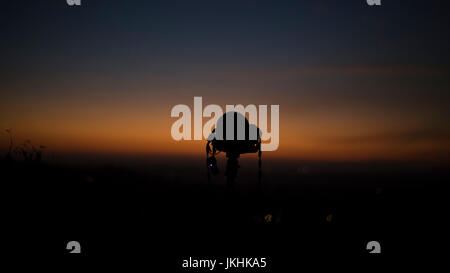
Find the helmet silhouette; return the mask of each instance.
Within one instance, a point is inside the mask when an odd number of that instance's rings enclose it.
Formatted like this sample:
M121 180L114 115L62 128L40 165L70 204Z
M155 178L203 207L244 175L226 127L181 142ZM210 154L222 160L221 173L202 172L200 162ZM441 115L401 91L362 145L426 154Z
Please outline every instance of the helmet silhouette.
M208 181L210 181L210 171L215 175L219 173L215 156L216 155L221 152L225 152L228 159L227 163L226 173L228 185L232 185L232 183L237 174L237 169L239 168L238 159L241 154L258 152L258 164L259 168L258 177L260 181L261 175L261 131L255 124L249 124L248 120L241 114L237 112L228 112L221 116L218 120L215 128L207 139L206 150L207 159L206 161L208 172Z
M208 138L207 151L221 152L225 152L228 157L239 157L240 154L260 152L261 144L261 131L255 124L249 124L248 120L241 114L237 112L227 112L217 120L216 127ZM232 123L234 128L227 128L227 124L229 127ZM231 118L233 122L229 122Z

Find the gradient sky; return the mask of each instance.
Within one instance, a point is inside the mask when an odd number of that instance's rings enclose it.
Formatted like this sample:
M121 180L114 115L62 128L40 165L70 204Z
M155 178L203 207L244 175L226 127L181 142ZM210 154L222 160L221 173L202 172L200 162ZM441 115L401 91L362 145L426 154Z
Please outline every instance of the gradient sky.
M2 128L12 128L16 144L29 138L33 143L46 145L53 153L160 154L203 154L203 142L174 142L170 135L170 128L175 119L170 118L170 109L177 104L193 105L193 96L202 96L204 104L256 104L280 104L280 149L269 156L306 158L320 160L371 160L450 159L450 63L448 26L450 22L450 10L445 1L382 1L382 7L369 7L364 0L342 1L249 1L243 0L211 1L120 1L82 0L82 7L69 7L64 0L40 1L2 0L0 4L0 107L1 149L6 150L9 138Z

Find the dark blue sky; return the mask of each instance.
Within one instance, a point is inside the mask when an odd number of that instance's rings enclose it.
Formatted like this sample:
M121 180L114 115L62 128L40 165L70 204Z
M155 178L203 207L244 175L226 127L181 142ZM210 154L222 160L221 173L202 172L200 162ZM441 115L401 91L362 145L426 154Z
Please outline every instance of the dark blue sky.
M81 7L69 7L64 0L36 1L0 0L0 91L2 96L0 124L5 127L23 128L23 134L33 134L49 141L58 139L60 131L70 131L65 125L84 127L84 117L95 128L95 122L113 122L118 109L138 126L150 108L158 118L155 122L168 118L170 106L181 103L190 103L194 95L203 95L205 103L280 104L285 120L280 121L282 127L290 125L287 139L299 135L309 141L327 139L370 139L388 138L392 136L417 135L429 142L448 140L448 124L450 120L450 65L448 28L450 11L447 1L396 1L382 0L382 7L368 6L365 0L335 1L248 1L244 0L210 1L185 0L181 1L82 0ZM35 124L47 124L44 131ZM113 131L112 124L107 131Z
M208 66L234 65L238 63L246 67L282 65L287 66L310 65L394 64L436 66L444 66L449 63L448 7L443 6L444 1L382 1L382 7L369 7L364 0L340 1L156 1L83 0L81 7L69 7L64 0L40 1L3 0L0 5L2 72L13 76L25 66L33 73L60 72L62 63L70 62L70 67L63 67L66 72L83 70L88 71L104 64L109 70L124 65L128 66L127 72L138 72L144 67L154 67L155 73L179 71L181 73L193 64Z

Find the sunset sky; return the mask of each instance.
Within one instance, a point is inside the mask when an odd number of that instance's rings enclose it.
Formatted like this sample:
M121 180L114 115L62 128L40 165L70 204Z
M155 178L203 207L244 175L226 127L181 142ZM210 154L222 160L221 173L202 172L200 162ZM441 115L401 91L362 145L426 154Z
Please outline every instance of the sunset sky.
M69 7L64 0L42 1L7 1L0 1L0 149L6 151L10 140L4 129L12 128L15 144L19 144L27 138L37 145L44 144L51 153L116 154L203 154L204 141L176 142L171 138L170 129L175 119L170 117L170 109L176 104L188 104L193 110L193 96L203 96L203 105L249 104L280 105L280 149L267 155L274 157L293 157L320 160L407 160L414 159L437 160L450 158L450 63L448 26L450 17L442 1L382 1L382 7L369 7L364 0L342 1L119 1L82 0L81 7Z

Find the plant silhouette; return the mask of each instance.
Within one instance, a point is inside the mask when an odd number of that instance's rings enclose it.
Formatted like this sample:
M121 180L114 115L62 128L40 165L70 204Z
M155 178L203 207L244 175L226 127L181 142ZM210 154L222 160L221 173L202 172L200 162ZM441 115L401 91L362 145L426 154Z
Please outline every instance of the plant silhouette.
M42 161L43 153L47 146L42 145L36 146L32 144L31 140L27 139L20 145L14 147L13 140L12 129L9 128L4 130L9 136L10 144L7 152L5 156L5 161L18 161L22 160L26 162L35 162L37 163Z

